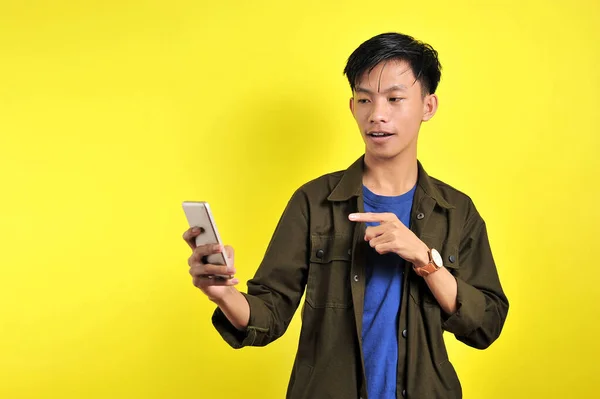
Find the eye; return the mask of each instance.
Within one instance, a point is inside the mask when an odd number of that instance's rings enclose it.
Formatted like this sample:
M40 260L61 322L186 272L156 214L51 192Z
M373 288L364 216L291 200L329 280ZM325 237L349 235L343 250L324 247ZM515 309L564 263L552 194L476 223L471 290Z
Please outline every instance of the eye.
M404 100L404 98L398 97L393 97L388 100L391 102L400 102Z
M369 102L369 100L367 99L359 99L356 101L360 104L365 104Z

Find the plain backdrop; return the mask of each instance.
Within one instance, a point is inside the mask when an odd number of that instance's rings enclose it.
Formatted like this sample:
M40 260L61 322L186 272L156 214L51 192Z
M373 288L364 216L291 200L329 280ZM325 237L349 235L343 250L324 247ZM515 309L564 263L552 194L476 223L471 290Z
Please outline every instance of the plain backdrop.
M597 370L600 303L598 250L600 200L598 148L600 5L598 1L342 1L114 1L4 1L0 3L0 398L283 398L286 390L300 330L299 311L285 336L265 348L229 349L209 321L214 308L191 283L187 263L189 249L180 237L187 226L180 202L187 200L209 200L224 240L235 247L240 290L254 274L285 204L298 186L325 173L345 168L363 153L363 144L347 106L351 93L342 71L348 56L362 41L387 30L408 33L435 46L443 67L438 114L421 128L419 157L428 172L470 195L487 223L494 256L511 306L503 334L487 351L472 350L446 334L450 357L461 378L465 398L593 398L600 389Z

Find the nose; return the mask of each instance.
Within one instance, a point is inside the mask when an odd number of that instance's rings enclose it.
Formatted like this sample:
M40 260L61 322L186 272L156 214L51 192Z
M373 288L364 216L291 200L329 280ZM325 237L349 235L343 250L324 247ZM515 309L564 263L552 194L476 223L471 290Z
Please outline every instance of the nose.
M385 123L389 121L389 108L387 102L379 101L374 101L372 107L369 119L369 123Z

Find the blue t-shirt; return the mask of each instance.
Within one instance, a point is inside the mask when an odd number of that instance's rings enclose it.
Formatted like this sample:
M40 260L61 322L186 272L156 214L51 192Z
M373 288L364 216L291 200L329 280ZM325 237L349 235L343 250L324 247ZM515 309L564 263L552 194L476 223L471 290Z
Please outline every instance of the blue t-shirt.
M366 281L362 330L362 342L367 384L368 397L382 399L396 399L396 388L397 378L399 314L402 294L402 280L405 261L395 253L379 254L371 247L367 257L366 272ZM364 203L366 212L384 213L394 213L404 225L409 226L413 199L416 186L408 192L399 196L378 196L363 186ZM376 226L380 223L367 223L367 226Z

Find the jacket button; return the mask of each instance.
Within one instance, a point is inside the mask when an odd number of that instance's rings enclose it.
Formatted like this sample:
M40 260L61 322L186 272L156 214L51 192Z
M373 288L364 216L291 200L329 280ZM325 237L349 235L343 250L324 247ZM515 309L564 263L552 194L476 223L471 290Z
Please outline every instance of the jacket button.
M403 338L407 338L407 331L405 328L402 332L402 336Z
M350 255L352 254L352 249L348 249L347 254Z
M422 220L425 216L424 213L418 213L417 216L416 216L418 220Z
M404 397L408 397L407 396L406 390L403 390L402 392L402 396Z
M354 281L357 282L359 281L359 276L358 275L354 275Z
M449 261L452 263L453 263L457 260L456 259L454 255L450 255L449 257Z
M317 258L322 259L324 255L324 251L322 249L318 249L320 250L317 250L316 255Z

